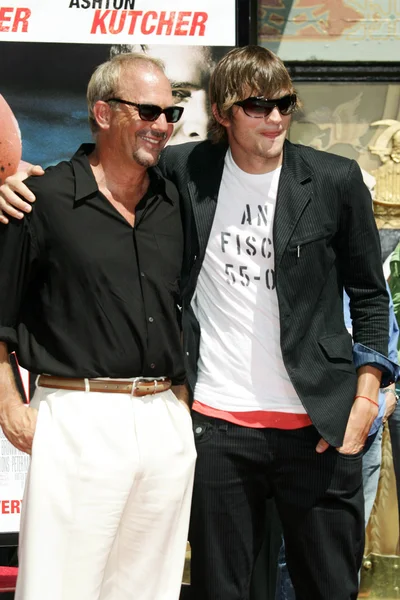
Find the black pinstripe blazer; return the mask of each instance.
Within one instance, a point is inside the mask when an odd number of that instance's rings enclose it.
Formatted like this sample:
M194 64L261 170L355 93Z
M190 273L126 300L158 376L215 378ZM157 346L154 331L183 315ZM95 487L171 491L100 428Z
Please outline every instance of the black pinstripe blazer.
M350 297L354 340L387 356L388 344L388 298L382 271L380 244L373 214L370 194L363 181L357 162L285 141L283 165L279 184L273 231L276 285L280 313L281 347L285 366L292 382L310 417L322 436L334 446L341 445L356 386L356 374L352 359L352 340L344 325L342 295L344 285ZM200 330L190 305L203 259L214 216L227 146L206 141L167 147L161 156L160 167L164 174L176 184L181 195L186 246L182 276L184 347L187 363L188 378L192 391L195 383L199 348Z

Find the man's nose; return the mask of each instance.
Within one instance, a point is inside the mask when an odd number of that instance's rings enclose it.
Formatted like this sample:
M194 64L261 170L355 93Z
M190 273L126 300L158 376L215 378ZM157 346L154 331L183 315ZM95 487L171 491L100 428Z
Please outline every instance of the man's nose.
M161 113L159 117L154 121L152 122L151 127L151 128L157 131L162 131L166 132L168 129L169 124L168 123L166 119L165 113Z
M187 119L183 125L182 130L185 137L195 139L204 139L207 134L207 118L203 119L204 120L197 118Z
M282 116L278 108L275 106L272 110L270 114L265 117L268 121L271 121L276 123L280 123L282 120Z
M192 97L185 107L185 111L183 115L182 132L185 137L195 139L205 139L207 135L208 114L207 107L207 98L204 90L197 90L192 93Z

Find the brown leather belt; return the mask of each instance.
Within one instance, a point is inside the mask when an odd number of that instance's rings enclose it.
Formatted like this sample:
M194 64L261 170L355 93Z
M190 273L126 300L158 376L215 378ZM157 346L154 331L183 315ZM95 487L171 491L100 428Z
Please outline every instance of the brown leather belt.
M158 393L166 391L171 388L171 380L167 378L150 380L138 379L135 381L129 381L106 379L108 380L68 378L46 375L40 375L37 382L38 386L49 388L68 390L97 392L108 393L118 393L129 394L139 397Z

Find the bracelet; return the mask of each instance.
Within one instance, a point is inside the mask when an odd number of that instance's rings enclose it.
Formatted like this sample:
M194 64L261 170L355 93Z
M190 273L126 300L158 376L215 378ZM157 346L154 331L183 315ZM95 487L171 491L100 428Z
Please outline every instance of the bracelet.
M396 403L396 406L399 401L399 396L394 390L390 388L385 388L387 389L382 390L384 394L390 393L394 395Z
M371 403L375 405L375 406L379 408L379 403L368 397L361 395L356 395L355 397L355 401L358 398L363 398L367 400Z

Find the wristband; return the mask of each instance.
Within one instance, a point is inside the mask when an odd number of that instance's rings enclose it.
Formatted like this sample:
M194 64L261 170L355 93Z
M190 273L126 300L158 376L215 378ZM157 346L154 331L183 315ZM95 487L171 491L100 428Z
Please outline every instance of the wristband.
M356 395L355 397L355 401L358 398L363 398L367 400L371 403L375 405L375 406L379 408L379 403L370 398L363 395Z

